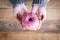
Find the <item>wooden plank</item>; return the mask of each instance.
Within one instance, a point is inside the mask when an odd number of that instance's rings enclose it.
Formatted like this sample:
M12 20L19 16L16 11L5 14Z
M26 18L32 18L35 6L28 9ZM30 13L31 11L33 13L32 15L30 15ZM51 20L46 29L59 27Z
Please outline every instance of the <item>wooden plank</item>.
M50 0L47 5L47 8L58 8L59 10L60 6L60 0Z
M8 1L10 0L0 0L0 8L10 8L11 6L10 2Z
M51 8L53 9L47 9L46 13L47 11L47 15L45 16L47 16L46 20L56 20L60 20L60 9L55 9ZM10 17L13 17L13 9L0 9L0 19L7 19L8 21L8 17L10 20ZM50 19L50 18L51 18L52 19Z
M48 20L60 20L60 17L59 19L60 15L60 10L59 12L60 9L55 8L57 9L51 8L53 9L48 9L46 10L47 14L46 13L47 19Z
M13 9L0 9L0 20L3 20L1 19L6 20L12 20L13 16Z
M40 40L57 40L57 35L55 34L43 34L42 39Z
M58 34L57 38L58 36L58 40L60 40L60 34Z
M6 34L0 34L0 39L11 40L57 40L57 34L40 34L36 33L38 34L34 33L16 33L10 34L4 33Z

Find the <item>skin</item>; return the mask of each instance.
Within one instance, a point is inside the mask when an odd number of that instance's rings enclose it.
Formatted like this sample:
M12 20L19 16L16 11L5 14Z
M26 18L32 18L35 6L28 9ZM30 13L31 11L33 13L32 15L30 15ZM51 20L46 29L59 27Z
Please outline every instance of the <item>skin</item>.
M45 8L38 5L34 5L33 7L32 5L32 11L31 12L36 15L37 15L38 20L39 18L40 25L36 28L35 29L33 28L34 29L30 28L25 28L23 29L32 30L39 30L42 24L46 18L46 9ZM20 22L21 22L22 25L22 18L23 14L28 13L28 10L26 5L22 4L20 5L16 5L18 6L14 7L14 15L15 19L16 19Z

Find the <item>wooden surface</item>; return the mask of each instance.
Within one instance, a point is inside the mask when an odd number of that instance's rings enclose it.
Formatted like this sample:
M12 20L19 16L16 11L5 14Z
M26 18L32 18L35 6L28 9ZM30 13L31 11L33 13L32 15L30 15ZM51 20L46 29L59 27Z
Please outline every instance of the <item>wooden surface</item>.
M24 31L20 29L20 26L19 24L14 21L15 19L13 17L13 10L12 6L8 0L0 0L0 40L60 40L60 20L59 22L60 18L60 0L50 0L47 5L47 9L46 7L47 11L47 18L45 22L43 24L40 30L38 31ZM29 1L30 0L26 1L28 2L28 5L27 5L29 9L30 11L31 9L31 4L30 4L32 1L33 0ZM49 20L51 21L46 21ZM18 24L19 26L17 26ZM29 7L29 5L30 5L30 6ZM2 21L1 22L1 20L2 20ZM3 20L4 20L4 21L3 22ZM8 20L10 21L7 21ZM13 20L13 21L12 22L12 20ZM3 33L2 34L2 32L3 32ZM7 32L7 33L6 34L6 32Z
M18 33L10 34L4 33L6 34L1 33L3 34L0 34L0 40L60 40L60 34L45 34L33 33Z
M25 32L31 32L44 33L53 33L57 34L55 33L59 34L60 32L60 21L45 21L42 25L40 29L41 30L35 31L29 31L25 30ZM22 30L22 27L19 22L13 21L0 21L0 32L4 32L2 33L6 32L9 33L12 32L10 33L17 32L24 32L24 30Z
M60 40L60 21L45 21L41 27L41 29L37 31L26 31L22 30L20 24L15 21L2 21L4 20L0 21L0 40Z
M60 20L60 0L50 0L47 4L46 11L47 9L47 13L46 16L47 16L46 20ZM13 17L13 9L11 3L7 0L1 0L0 3L0 19L7 20L13 20L12 15ZM31 6L32 0L30 1L28 0L27 2L27 6L30 11L32 7L32 4Z

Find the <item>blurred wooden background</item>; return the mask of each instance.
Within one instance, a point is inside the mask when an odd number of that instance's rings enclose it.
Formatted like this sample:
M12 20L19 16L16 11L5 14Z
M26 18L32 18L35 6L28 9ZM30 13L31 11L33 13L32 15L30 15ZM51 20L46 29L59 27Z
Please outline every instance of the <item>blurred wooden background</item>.
M47 19L45 20L60 20L60 0L50 0L47 4L47 8L46 6L47 12ZM12 6L9 1L10 0L0 0L0 19L9 20L13 20L12 15L13 17L13 10ZM30 10L31 10L31 6L32 0L28 0L27 3L29 5L27 5L29 9Z
M51 29L54 29L52 32L52 33L46 33L44 32L44 33L40 33L40 32L30 32L28 31L28 32L23 31L18 33L16 32L16 33L0 33L0 40L60 40L60 33L56 34L56 33L53 33L57 29L55 26L58 25L58 28L60 28L60 0L51 0L47 3L47 6L46 9L47 9L47 18L46 21L49 20L49 22L47 22L47 25L49 25L49 26L45 27L46 28L49 28L45 30L51 30ZM12 8L12 5L10 3L9 0L0 0L0 20L16 20L13 18L13 8ZM31 4L30 3L32 3L32 0L27 0L28 5L27 5L30 11L31 10ZM57 30L56 32L60 32L60 29ZM42 31L46 31L43 29ZM58 21L57 23L56 21ZM50 26L49 23L50 23ZM1 27L1 25L0 26ZM51 23L50 22L51 22ZM56 29L55 29L56 28Z

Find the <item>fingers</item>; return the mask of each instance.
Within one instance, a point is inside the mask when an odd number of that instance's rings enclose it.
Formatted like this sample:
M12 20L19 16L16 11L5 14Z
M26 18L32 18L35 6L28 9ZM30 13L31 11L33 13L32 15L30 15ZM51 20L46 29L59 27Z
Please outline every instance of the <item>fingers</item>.
M22 6L25 12L28 12L28 9L26 5L24 4L22 4Z
M14 17L17 17L17 14L20 13L21 9L22 11L22 6L20 5L16 5L18 6L14 7L13 11L14 13Z
M32 9L32 13L36 14L37 15L39 20L43 22L44 22L44 21L46 18L46 8L35 4Z
M24 13L28 11L28 10L25 4L19 4L21 5L16 5L18 6L14 7L14 17L17 17L18 12L21 16L24 14Z
M42 7L40 7L39 10L39 20L40 18L42 22L43 21L46 19L46 8Z

